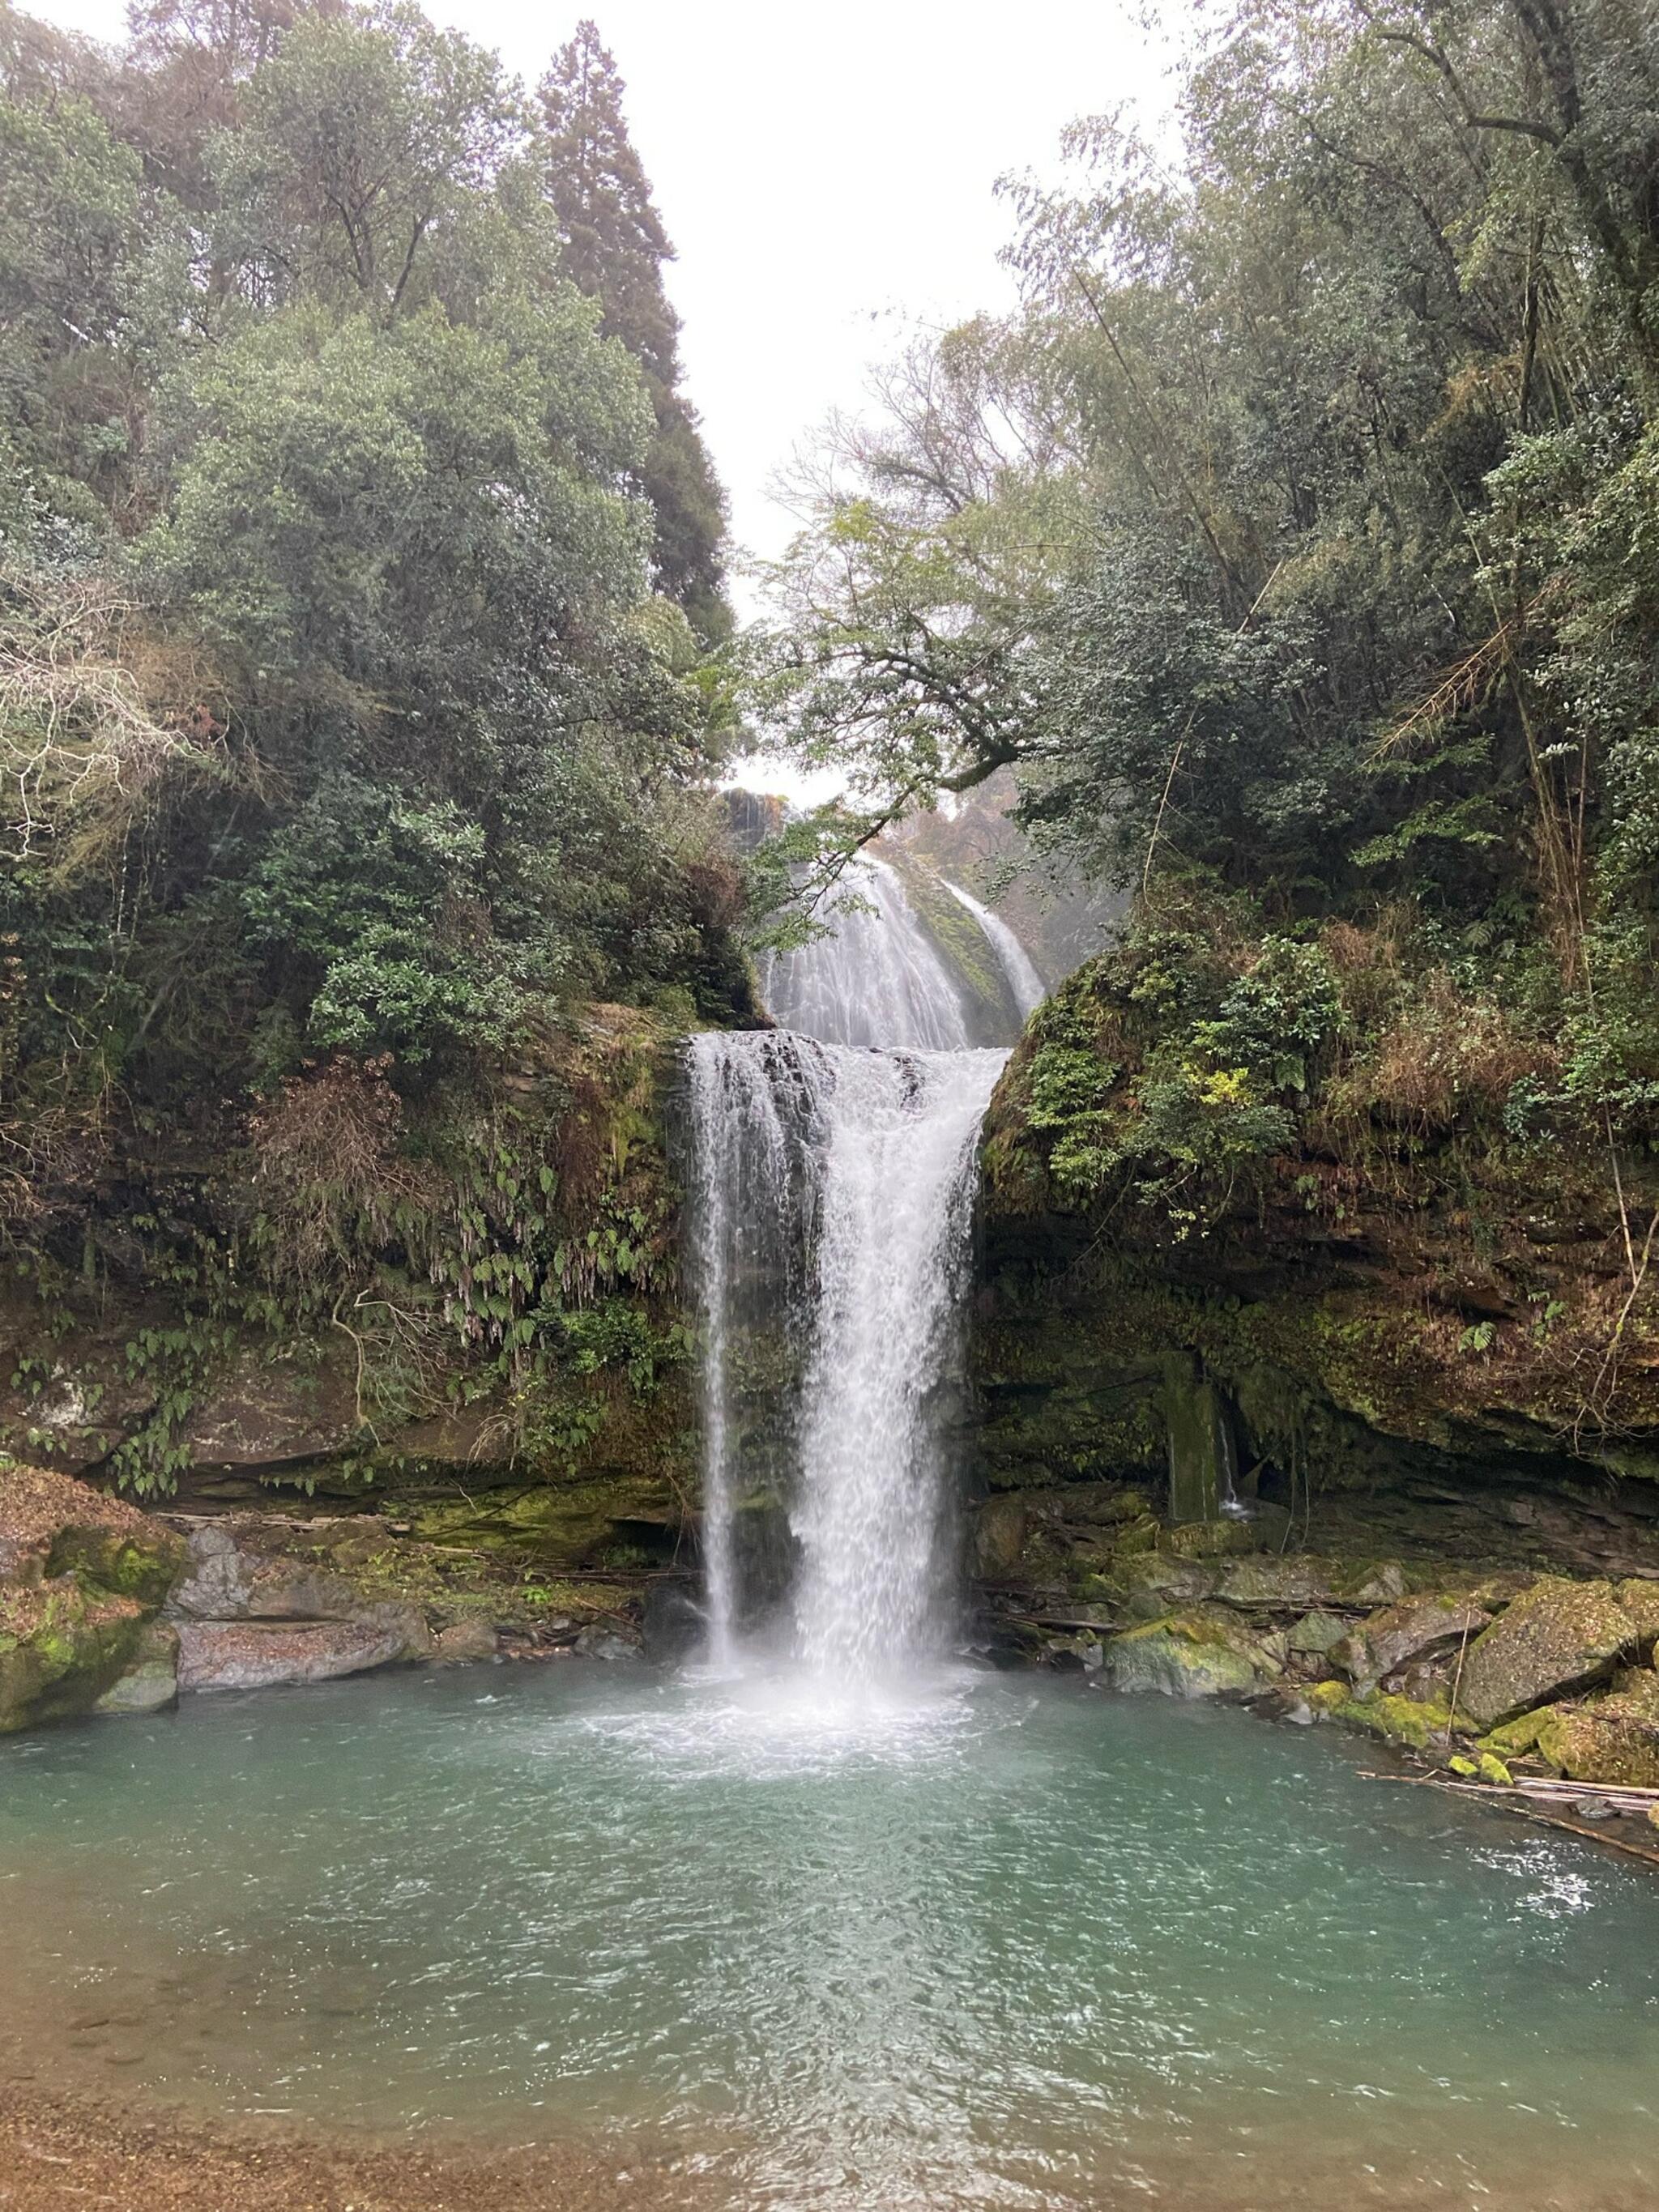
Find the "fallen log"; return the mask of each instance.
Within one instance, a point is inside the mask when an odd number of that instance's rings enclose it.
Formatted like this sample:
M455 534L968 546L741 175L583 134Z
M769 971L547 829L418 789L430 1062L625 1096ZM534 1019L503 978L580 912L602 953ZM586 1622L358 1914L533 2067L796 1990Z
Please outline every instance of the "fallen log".
M1384 1773L1370 1770L1358 1770L1363 1778L1436 1789L1477 1802L1487 1803L1494 1810L1596 1844L1659 1868L1659 1850L1607 1832L1598 1826L1565 1819L1558 1814L1538 1810L1530 1791L1525 1788L1455 1781L1439 1777ZM1650 1802L1659 1792L1620 1792L1607 1785L1568 1785L1567 1802L1589 1796L1639 1796ZM1507 1801L1517 1796L1527 1802L1517 1804Z

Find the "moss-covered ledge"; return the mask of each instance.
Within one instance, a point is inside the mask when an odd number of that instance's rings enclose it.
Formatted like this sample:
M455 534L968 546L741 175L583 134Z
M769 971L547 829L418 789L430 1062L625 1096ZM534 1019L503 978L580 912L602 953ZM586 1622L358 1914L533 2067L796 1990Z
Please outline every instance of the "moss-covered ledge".
M1526 1480L1582 1486L1659 1478L1659 1322L1651 1282L1633 1297L1624 1222L1659 1205L1651 1163L1626 1159L1619 1182L1591 1143L1510 1141L1472 1099L1452 1103L1431 1130L1402 1127L1389 1102L1361 1112L1356 1076L1262 1097L1175 1054L1176 1024L1145 949L1105 957L1080 970L1035 1018L993 1099L984 1139L974 1352L984 1409L981 1472L989 1488L1145 1474L1163 1466L1169 1355L1184 1353L1228 1394L1240 1421L1242 1460L1283 1503L1324 1487ZM1222 1024L1193 1025L1209 1049Z

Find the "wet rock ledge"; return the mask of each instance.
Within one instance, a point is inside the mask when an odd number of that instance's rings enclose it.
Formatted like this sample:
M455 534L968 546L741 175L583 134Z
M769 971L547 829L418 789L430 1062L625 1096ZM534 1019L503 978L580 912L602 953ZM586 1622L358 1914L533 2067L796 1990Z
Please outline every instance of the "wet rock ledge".
M277 1512L149 1514L66 1474L14 1463L0 1465L0 1734L76 1715L143 1713L168 1707L182 1692L243 1689L321 1681L381 1666L545 1656L572 1649L608 1656L633 1650L638 1640L639 1591L602 1580L560 1581L517 1553L423 1540L410 1524L368 1512L310 1516Z
M1285 1514L1170 1525L1141 1488L1103 1483L1072 1486L1045 1497L995 1497L980 1509L976 1535L986 1647L1001 1661L1084 1670L1111 1690L1248 1699L1302 1725L1328 1719L1458 1775L1499 1784L1528 1776L1659 1790L1659 1539L1644 1527L1626 1536L1609 1572L1589 1576L1533 1542L1515 1556L1389 1552L1364 1542L1365 1528L1352 1517L1341 1532L1358 1540L1338 1550L1293 1549Z

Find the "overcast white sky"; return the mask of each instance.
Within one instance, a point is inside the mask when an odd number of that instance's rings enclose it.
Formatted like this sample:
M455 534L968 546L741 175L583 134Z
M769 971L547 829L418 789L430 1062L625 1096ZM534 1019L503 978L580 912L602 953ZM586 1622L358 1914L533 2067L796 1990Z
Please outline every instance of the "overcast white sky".
M737 544L770 555L788 536L788 516L769 497L769 482L831 407L857 408L868 366L896 352L909 322L947 323L1012 297L994 258L1009 226L992 185L1003 172L1050 167L1065 123L1127 100L1162 106L1166 54L1149 42L1133 0L838 0L818 8L744 0L576 0L549 9L515 0L428 0L428 13L499 49L511 69L532 82L582 13L592 12L627 82L629 121L678 254L669 283L683 319L687 381L731 498ZM49 19L112 40L122 33L125 0L23 0Z

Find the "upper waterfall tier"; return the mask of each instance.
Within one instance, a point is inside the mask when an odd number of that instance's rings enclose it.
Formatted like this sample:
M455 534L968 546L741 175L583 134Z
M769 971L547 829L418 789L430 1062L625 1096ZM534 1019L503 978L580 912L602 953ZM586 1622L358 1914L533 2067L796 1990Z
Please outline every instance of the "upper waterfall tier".
M1015 931L999 915L956 884L946 881L944 887L978 923L997 957L1023 1022L1047 996L1047 988Z
M781 1026L830 1044L960 1051L973 1045L962 995L934 939L918 915L895 868L868 856L850 866L843 882L860 902L835 915L830 933L769 960L763 982L769 1006Z

